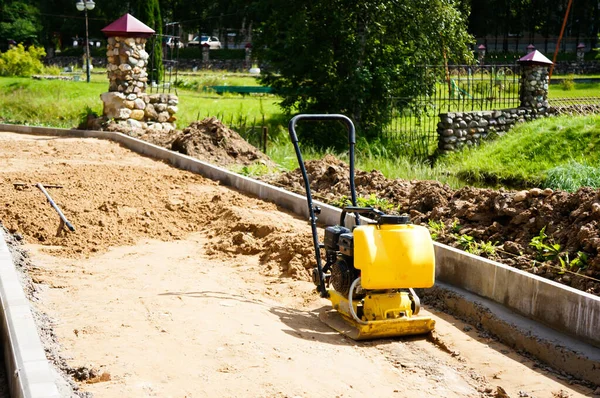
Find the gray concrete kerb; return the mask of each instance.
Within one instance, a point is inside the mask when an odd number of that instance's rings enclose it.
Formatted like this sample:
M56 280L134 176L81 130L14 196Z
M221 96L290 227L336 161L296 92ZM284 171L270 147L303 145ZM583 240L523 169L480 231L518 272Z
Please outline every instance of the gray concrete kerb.
M35 323L29 302L24 292L11 255L5 241L4 233L0 228L0 285L1 336L4 353L4 357L11 398L52 398L60 396L54 377L44 351Z

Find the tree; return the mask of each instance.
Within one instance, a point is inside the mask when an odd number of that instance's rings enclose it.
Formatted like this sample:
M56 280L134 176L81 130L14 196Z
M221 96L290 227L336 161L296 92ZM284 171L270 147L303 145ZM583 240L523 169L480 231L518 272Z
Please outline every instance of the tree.
M254 44L260 58L269 65L269 70L261 76L262 83L272 86L283 95L282 107L288 111L319 113L341 113L351 116L364 137L373 138L380 134L381 129L391 118L389 103L390 97L410 97L431 88L423 85L422 77L416 72L419 66L430 64L442 64L444 60L462 62L473 59L468 46L472 38L467 34L465 17L455 8L453 0L373 0L369 1L343 0L320 1L302 0L287 2L276 0L258 0L255 12L266 16L260 27ZM302 136L318 146L334 145L331 134L317 134L313 133Z
M4 43L11 38L17 42L38 43L38 36L42 29L39 10L37 2L13 1L3 1L0 1L0 37Z
M133 15L155 31L155 36L148 39L146 46L147 51L150 55L150 62L148 70L149 81L162 82L164 73L162 43L162 29L163 23L160 10L160 6L158 0L138 0L136 10Z

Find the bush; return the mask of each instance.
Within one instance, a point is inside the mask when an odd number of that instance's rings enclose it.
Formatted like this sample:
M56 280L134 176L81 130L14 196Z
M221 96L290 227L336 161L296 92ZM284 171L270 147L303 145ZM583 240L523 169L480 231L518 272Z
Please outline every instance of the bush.
M40 59L46 55L44 48L40 47L31 46L26 50L22 44L18 44L18 45L0 54L0 76L15 76L28 77L36 73L40 73L45 69Z
M574 89L575 87L574 78L571 74L570 76L564 78L560 83L562 90L566 91L570 91Z
M50 66L45 66L43 72L46 75L52 75L57 76L61 74L61 69L59 66L55 65L48 65Z

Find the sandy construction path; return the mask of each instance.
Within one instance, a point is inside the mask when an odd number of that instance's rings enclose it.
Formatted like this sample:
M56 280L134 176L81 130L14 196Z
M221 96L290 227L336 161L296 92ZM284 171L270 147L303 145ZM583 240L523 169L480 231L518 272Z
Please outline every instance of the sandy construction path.
M305 266L310 263L310 231L306 222L261 201L243 195L194 175L137 155L107 141L51 138L0 133L0 220L11 232L23 236L35 265L26 270L43 288L35 305L54 319L54 331L70 366L94 369L97 376L78 382L81 389L100 397L365 397L501 397L504 390L510 397L586 397L592 393L582 386L570 384L539 368L534 363L450 316L436 313L437 335L445 349L422 337L356 343L340 336L318 321L315 312L328 303L314 295L312 284L303 280L306 276ZM54 183L64 187L50 192L76 227L76 232L55 237L58 218L35 187L15 188L13 182Z

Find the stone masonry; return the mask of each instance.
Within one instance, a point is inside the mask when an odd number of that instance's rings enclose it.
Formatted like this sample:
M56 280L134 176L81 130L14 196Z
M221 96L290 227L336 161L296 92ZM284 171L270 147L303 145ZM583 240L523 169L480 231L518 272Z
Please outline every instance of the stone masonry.
M468 147L478 145L480 141L495 136L499 136L503 135L516 124L546 116L549 112L548 108L538 110L529 108L520 107L502 110L475 112L467 112L443 113L439 115L440 119L437 130L439 136L438 145L438 149L440 153L444 153L459 150L466 146Z
M466 146L478 145L481 140L504 134L516 124L561 112L557 110L550 108L548 102L548 65L537 61L522 64L520 100L520 107L510 109L474 112L439 113L440 121L437 126L438 140L438 152L443 154L461 149Z
M522 65L521 82L521 89L520 93L521 107L536 109L548 108L548 92L549 72L547 67L536 65Z
M176 114L178 110L178 97L173 94L146 94L145 90L148 83L148 75L146 71L149 55L145 50L146 38L142 37L128 37L114 36L108 38L107 53L107 73L109 81L109 91L100 95L104 105L103 116L109 119L113 119L118 124L125 127L162 130L175 130Z

